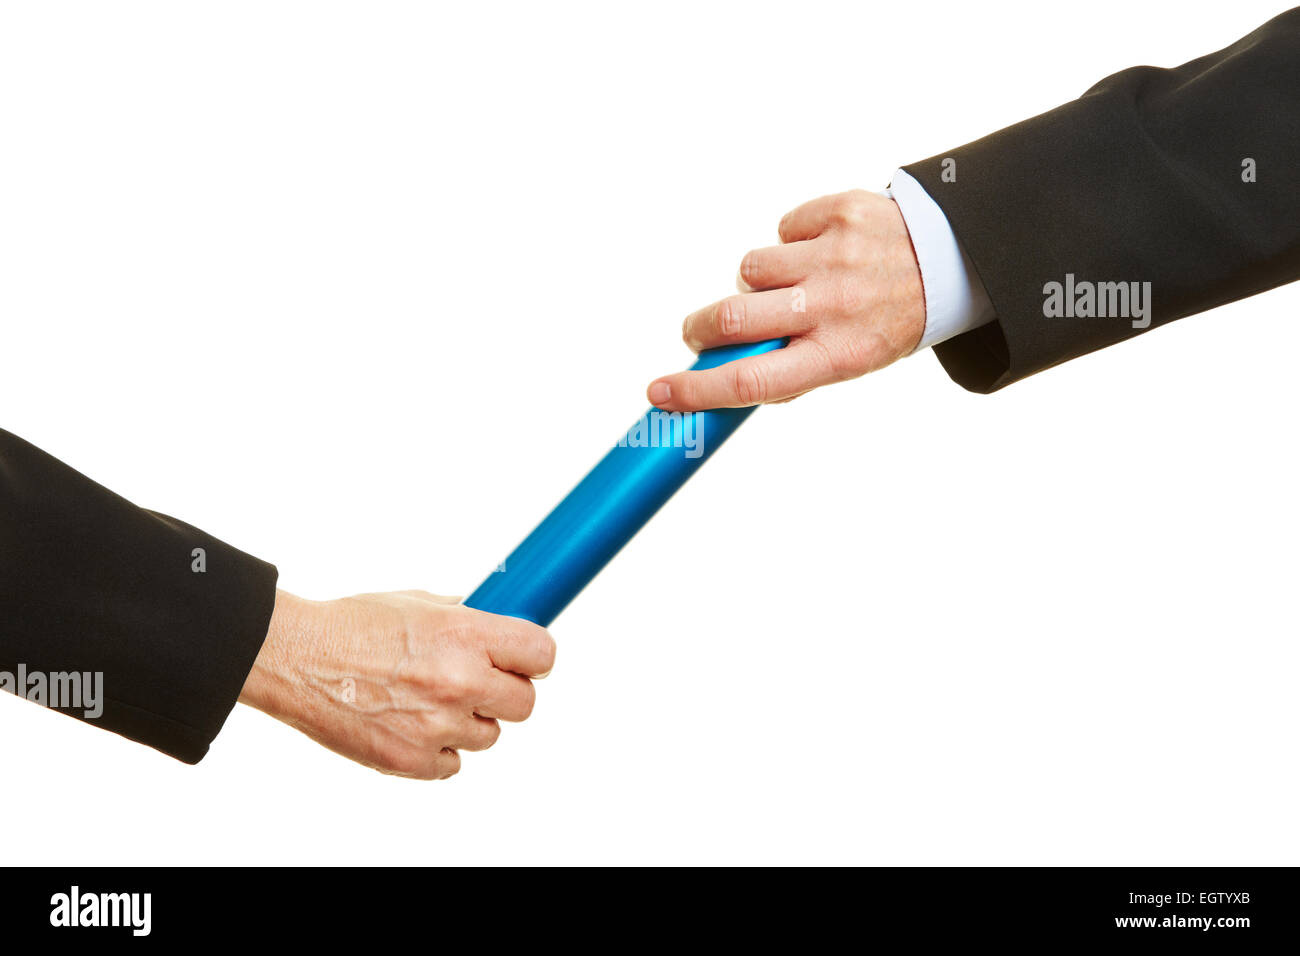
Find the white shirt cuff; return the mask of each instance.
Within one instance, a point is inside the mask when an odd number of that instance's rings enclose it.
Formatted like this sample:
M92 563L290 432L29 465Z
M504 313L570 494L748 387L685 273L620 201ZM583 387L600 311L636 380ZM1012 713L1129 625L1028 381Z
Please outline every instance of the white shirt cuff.
M993 320L995 316L991 302L983 285L952 230L944 213L919 183L904 170L898 169L884 193L897 203L909 232L922 277L926 309L925 330L916 351L935 345Z

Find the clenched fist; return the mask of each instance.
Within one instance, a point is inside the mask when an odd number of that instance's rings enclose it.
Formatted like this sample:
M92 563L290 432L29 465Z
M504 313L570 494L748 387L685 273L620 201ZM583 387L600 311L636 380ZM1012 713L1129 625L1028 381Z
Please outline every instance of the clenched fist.
M853 191L810 201L785 216L777 229L782 245L750 251L741 262L738 284L741 292L697 311L684 320L683 339L694 350L789 336L787 348L704 371L686 371L656 379L647 389L650 402L665 411L689 411L787 401L820 386L851 379L883 367L915 350L924 333L926 314L921 275L903 218L894 200L864 191Z
M476 751L490 748L500 735L499 720L522 721L531 714L536 696L531 678L545 677L554 663L556 645L547 630L526 621L469 609L448 598L417 591L362 595L328 602L313 602L279 591L268 636L239 699L287 723L337 753L383 772L422 779L444 779L459 772L461 750Z

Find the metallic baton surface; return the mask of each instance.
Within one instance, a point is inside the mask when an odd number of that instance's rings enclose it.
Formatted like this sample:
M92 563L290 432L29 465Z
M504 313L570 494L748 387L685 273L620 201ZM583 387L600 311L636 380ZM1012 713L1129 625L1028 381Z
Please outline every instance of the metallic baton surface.
M652 408L543 521L464 602L468 607L526 619L546 627L717 449L756 408L752 407L669 414ZM786 340L780 339L702 351L692 369L710 369L734 360L783 348Z

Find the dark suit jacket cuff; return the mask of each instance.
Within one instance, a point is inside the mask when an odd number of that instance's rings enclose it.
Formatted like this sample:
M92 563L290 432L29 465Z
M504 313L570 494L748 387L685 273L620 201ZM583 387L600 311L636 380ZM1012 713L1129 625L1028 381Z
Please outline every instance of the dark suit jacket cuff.
M234 706L266 636L275 603L277 569L184 522L137 507L16 436L0 430L0 670L15 673L21 664L28 672L102 674L103 714L88 718L84 708L62 708L64 712L193 764L203 757Z

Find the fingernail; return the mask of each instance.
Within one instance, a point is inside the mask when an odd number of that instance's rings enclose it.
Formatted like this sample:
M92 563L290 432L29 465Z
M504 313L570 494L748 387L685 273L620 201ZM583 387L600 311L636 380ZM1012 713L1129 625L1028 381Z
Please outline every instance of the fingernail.
M671 390L669 385L665 382L654 382L649 389L648 396L651 403L655 405L661 405L667 403L671 397Z

